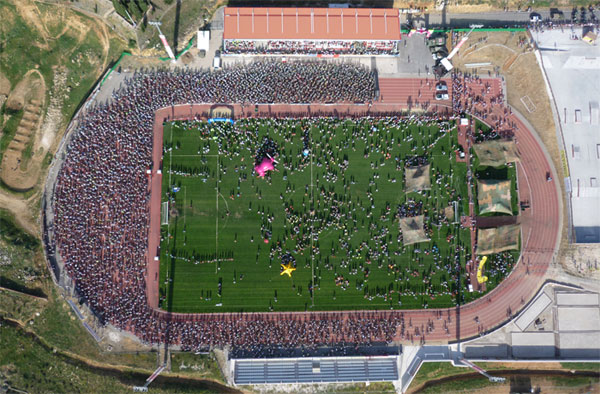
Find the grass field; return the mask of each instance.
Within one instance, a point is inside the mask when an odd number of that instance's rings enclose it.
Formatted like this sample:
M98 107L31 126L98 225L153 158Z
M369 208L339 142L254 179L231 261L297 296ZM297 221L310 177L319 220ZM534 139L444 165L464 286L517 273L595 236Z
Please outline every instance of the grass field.
M454 151L458 148L455 126L447 123L413 124L383 121L297 120L280 121L247 119L236 122L235 129L227 124L188 123L165 124L164 142L162 202L169 202L168 224L161 227L160 303L163 309L180 312L331 310L429 308L455 306L457 289L466 289L464 266L470 252L469 231L454 223L454 215L444 216L444 209L457 200L460 215L469 213L465 163L456 163ZM404 167L416 164L417 158L431 164L431 190L405 193ZM399 224L400 216L413 216L420 213L425 217L424 233L431 241L405 246ZM277 147L276 170L261 179L253 170L257 153L266 142ZM296 269L291 278L279 275L283 261L294 261ZM500 282L504 274L498 270L488 285L489 290ZM481 295L468 293L464 302ZM489 267L493 267L495 259L491 256Z

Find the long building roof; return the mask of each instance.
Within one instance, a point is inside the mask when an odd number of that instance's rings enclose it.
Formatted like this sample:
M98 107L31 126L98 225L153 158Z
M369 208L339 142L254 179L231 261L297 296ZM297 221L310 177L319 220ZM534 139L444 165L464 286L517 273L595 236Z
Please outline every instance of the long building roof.
M398 379L398 365L396 356L376 356L362 357L330 357L275 359L231 359L234 364L234 380L237 385L254 384L308 383L331 383L375 381L393 381Z
M249 8L225 7L224 39L246 39L295 40L401 40L399 11L395 9L303 8Z

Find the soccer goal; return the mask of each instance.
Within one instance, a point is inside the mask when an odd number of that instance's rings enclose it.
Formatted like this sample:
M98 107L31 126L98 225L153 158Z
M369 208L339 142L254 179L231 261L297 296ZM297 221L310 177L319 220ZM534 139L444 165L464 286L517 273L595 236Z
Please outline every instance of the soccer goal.
M162 203L161 214L161 225L167 225L168 223L168 208L169 210L168 202L164 202Z

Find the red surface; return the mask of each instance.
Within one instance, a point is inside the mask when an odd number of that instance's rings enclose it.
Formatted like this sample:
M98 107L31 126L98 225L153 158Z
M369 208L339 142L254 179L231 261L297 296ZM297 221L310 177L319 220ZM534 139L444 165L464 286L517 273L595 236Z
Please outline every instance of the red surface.
M153 314L160 319L170 319L182 321L234 319L247 321L254 320L278 319L304 320L310 317L322 319L345 320L350 316L403 316L407 329L401 333L399 324L395 340L406 342L421 340L444 342L473 337L502 324L519 311L537 292L542 284L545 273L552 259L559 234L559 199L554 181L546 182L546 173L551 167L532 132L512 113L505 118L515 124L515 135L520 153L520 162L517 166L520 200L530 200L531 208L521 212L520 220L523 242L521 258L506 280L482 298L460 307L434 310L314 312L279 313L275 312L265 313L174 314L155 309ZM372 115L405 109L409 106L442 112L452 103L433 101L434 82L429 79L383 79L379 81L383 99L371 105L261 105L257 114L253 107L232 106L237 117L246 116L309 115L326 114L339 116L352 115ZM182 105L159 110L156 115L154 139L154 167L151 181L151 227L149 233L149 251L155 251L159 244L160 194L161 189L160 178L156 173L160 163L162 147L162 119L167 117L179 119L185 119L195 116L207 117L210 105ZM153 261L155 252L148 253L148 289L149 305L156 309L158 294L158 281L152 280L158 272L158 262ZM486 79L492 85L488 97L501 92L501 82L497 79ZM493 124L492 118L507 111L504 106L497 105L486 121ZM479 82L469 83L474 93L485 89Z
M397 9L347 9L325 8L248 8L226 7L224 19L224 39L258 39L281 40L401 40L399 12Z

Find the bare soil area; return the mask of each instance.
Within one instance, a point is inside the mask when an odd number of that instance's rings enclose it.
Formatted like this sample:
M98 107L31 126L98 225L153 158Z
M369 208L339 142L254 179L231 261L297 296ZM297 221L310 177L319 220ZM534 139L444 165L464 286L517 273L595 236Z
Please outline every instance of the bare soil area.
M24 108L26 102L30 102L32 100L39 100L41 95L43 96L45 92L45 86L42 75L36 70L29 70L21 80L16 85L8 96L6 103L7 108L14 111L18 111Z
M41 160L30 160L32 153L32 145L39 131L43 117L42 110L45 106L46 88L42 75L36 70L31 70L26 73L24 78L18 83L8 98L6 106L14 110L25 110L13 140L9 144L2 158L0 178L4 184L17 191L24 191L32 188L37 181L41 165ZM28 151L28 157L24 155L24 151Z
M2 72L0 72L0 95L8 96L9 93L11 89L11 84L10 82Z
M37 200L37 197L27 199L23 199L4 193L0 193L0 207L9 211L15 218L17 224L30 234L33 235L40 236L40 232L35 220L37 213L33 215L29 207L33 205L33 201Z
M71 63L84 65L92 70L81 68L80 73L89 72L98 77L108 65L111 41L116 35L108 31L106 24L99 16L95 15L82 16L72 11L77 7L69 3L56 3L43 1L21 0L8 0L14 7L19 23L24 23L38 34L31 44L45 51L66 35L72 44L58 58L63 63L52 66L51 80L44 79L37 68L31 70L19 81L11 81L0 75L0 102L7 101L7 107L26 110L15 137L9 144L3 156L0 176L4 184L16 191L31 190L25 195L0 189L0 208L6 209L14 215L18 224L31 234L39 235L37 222L41 189L36 187L43 178L45 160L48 152L52 152L56 148L66 124L63 114L63 103L67 102L73 88L79 86L79 82L72 83L67 64L73 69ZM4 27L14 24L13 17L3 21ZM78 51L78 48L101 48L101 53L89 49ZM45 83L52 83L49 95Z

